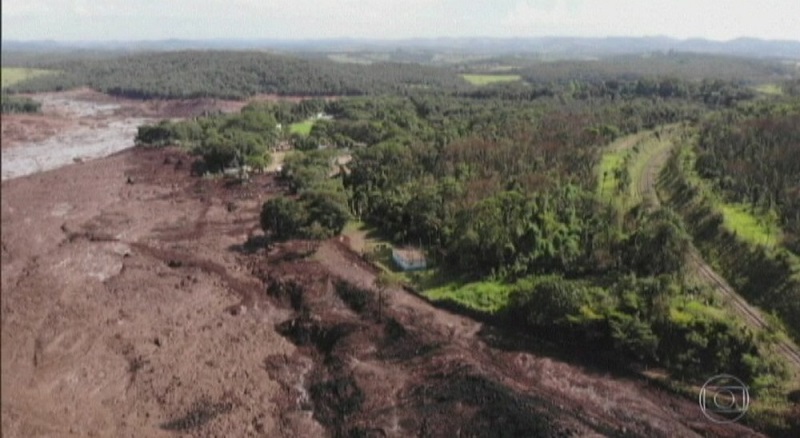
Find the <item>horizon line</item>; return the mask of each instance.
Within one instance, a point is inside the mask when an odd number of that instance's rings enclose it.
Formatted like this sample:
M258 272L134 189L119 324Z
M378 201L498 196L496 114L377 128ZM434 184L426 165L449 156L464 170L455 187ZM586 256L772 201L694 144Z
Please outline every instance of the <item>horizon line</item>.
M595 36L558 35L522 36L427 36L396 38L378 37L359 37L343 36L320 38L266 37L213 37L201 38L187 37L123 39L58 39L48 38L26 39L2 37L1 42L82 44L89 43L149 43L174 41L189 42L220 41L234 42L241 41L286 42L300 42L304 43L313 42L348 41L359 42L395 42L422 41L451 40L469 40L474 39L504 41L517 40L575 39L582 40L637 39L665 39L680 42L695 41L699 40L717 43L728 43L743 40L752 40L766 42L789 42L800 43L800 39L782 38L768 38L749 36L742 36L726 39L717 39L705 37L677 37L661 34L659 35L617 35Z

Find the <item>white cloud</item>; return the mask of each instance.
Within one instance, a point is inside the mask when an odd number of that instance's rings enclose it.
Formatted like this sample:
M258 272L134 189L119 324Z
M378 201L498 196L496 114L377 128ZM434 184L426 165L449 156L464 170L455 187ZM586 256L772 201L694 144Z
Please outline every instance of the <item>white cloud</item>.
M800 16L800 0L652 0L259 0L2 0L3 37L10 39L149 39L172 38L319 38L342 37L395 38L449 36L517 36L562 35L598 36L619 35L666 35L685 38L695 36L726 39L742 36L800 39L800 29L796 17Z
M601 1L589 0L557 0L549 2L521 1L505 16L504 23L513 35L551 34L597 36L640 35L667 35L680 38L703 37L715 39L729 39L743 36L800 39L800 28L797 17L800 17L800 4L795 0L763 0L757 3L752 1L706 0L674 0L666 1L608 0Z

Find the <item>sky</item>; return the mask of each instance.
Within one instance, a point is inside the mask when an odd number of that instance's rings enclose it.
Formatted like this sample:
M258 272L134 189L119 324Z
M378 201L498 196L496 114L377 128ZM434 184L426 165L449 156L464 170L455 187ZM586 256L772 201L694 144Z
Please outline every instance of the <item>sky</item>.
M662 36L726 40L742 37L800 40L800 0L453 0L2 0L2 40L42 40L75 41L187 39L313 39L346 38L390 39L452 37L521 37L554 36L603 37L612 36Z

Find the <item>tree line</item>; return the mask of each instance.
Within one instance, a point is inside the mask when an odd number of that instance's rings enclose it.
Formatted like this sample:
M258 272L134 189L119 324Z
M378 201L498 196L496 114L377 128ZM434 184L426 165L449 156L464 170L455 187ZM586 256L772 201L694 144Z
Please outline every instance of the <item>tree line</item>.
M376 63L368 65L358 65L260 52L200 51L182 51L161 53L147 53L107 58L84 58L38 63L41 67L57 70L58 74L32 78L8 88L14 92L32 92L60 90L86 86L114 95L136 98L192 98L209 97L241 99L259 94L318 96L334 95L339 96L396 93L415 88L456 89L467 86L466 82L453 72L445 69L406 63Z
M41 109L41 103L35 101L27 97L8 95L5 91L0 94L0 112L4 114L23 113L38 113Z

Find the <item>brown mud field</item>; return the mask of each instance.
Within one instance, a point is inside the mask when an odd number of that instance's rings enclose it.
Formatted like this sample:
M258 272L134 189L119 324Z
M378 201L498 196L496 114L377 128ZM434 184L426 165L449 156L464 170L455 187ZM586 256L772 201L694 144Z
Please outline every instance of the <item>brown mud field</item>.
M695 401L677 397L637 377L613 373L581 363L592 353L553 356L526 339L501 334L497 328L439 308L401 289L388 290L382 307L372 286L376 272L336 239L323 242L294 241L267 247L257 222L261 203L282 190L272 175L256 175L248 184L190 176L192 158L179 150L129 150L104 158L2 181L2 424L4 437L72 436L127 437L219 436L309 437L508 436L533 437L602 436L677 437L706 436L760 436L742 425L717 425L706 420Z

